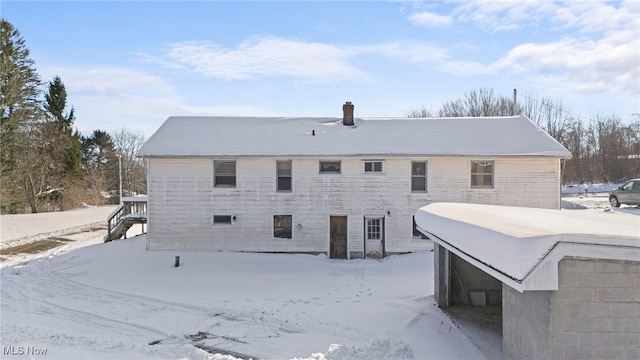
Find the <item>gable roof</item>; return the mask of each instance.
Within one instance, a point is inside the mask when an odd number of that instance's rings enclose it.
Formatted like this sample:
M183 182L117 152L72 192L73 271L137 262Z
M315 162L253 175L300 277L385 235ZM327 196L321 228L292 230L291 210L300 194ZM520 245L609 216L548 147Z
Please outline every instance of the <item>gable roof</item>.
M422 156L540 156L566 158L571 156L568 150L524 116L508 117L456 118L355 118L355 126L344 126L340 118L229 117L169 117L141 148L138 155L142 157L239 156L355 156L359 155Z
M557 263L566 256L640 261L640 214L630 214L622 211L582 210L559 210L489 205L454 203L432 203L420 209L414 217L419 230L447 249L517 290L557 290Z

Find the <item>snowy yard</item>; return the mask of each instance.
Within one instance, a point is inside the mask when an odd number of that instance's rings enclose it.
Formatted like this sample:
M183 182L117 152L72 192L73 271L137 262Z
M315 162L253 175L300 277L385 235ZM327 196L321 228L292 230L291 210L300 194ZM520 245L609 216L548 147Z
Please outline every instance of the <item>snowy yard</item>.
M63 220L61 213L2 217L2 248L51 235L58 236L71 230L77 232L63 245L36 255L3 256L1 275L0 342L4 355L15 354L14 359L28 358L65 359L229 359L248 357L270 359L474 359L490 358L501 345L475 329L465 328L436 307L433 297L433 253L427 252L388 257L382 260L332 260L322 255L236 253L145 250L145 236L102 244L105 231L82 232L83 224L91 224L104 218L112 208L90 208L65 213L69 219ZM562 198L566 208L590 208L576 211L600 211L607 206L606 196ZM638 213L640 208L623 206L615 211ZM173 267L177 254L180 258L180 268Z
M46 359L232 359L229 355L216 355L216 349L229 351L239 357L243 354L258 358L275 359L404 359L456 359L483 358L482 354L451 320L433 304L432 252L389 257L383 260L329 260L326 256L205 252L145 251L145 235L122 241L101 243L104 232L96 232L93 239L82 239L90 246L66 245L32 257L30 261L15 266L3 260L1 274L1 343L4 355L24 353L11 358L28 358L27 352L46 352ZM176 254L180 256L180 268L173 267ZM8 221L3 222L3 243L7 240L4 233ZM86 210L71 213L75 218Z

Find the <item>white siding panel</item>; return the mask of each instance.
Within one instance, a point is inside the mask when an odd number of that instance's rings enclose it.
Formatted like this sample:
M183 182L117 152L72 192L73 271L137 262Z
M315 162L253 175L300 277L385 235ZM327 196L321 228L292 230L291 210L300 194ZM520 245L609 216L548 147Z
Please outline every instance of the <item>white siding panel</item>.
M152 158L149 162L149 248L154 249L202 249L235 251L312 252L329 252L329 215L348 215L348 247L350 252L364 251L364 216L380 216L385 218L386 252L406 252L430 249L432 245L429 240L415 240L412 236L412 217L417 209L433 201L467 202L557 208L559 203L559 160L538 158L499 158L495 159L495 189L469 189L469 158L398 158L384 159L384 174L364 174L363 158L321 159L342 161L342 174L319 174L319 158L237 158L237 188L213 188L213 159L193 158L178 158L164 159ZM276 160L293 160L293 192L285 193L276 192ZM411 160L428 162L428 193L411 193ZM273 215L293 215L293 239L273 239ZM236 216L236 222L230 225L212 225L213 214Z

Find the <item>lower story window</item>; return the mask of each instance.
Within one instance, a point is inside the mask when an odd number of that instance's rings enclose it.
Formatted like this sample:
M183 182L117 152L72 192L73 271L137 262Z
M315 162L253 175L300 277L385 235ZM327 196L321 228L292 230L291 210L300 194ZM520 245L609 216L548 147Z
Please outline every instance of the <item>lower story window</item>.
M427 236L422 233L417 229L417 225L415 220L415 216L413 216L413 238L416 239L429 239Z
M292 239L292 215L274 215L274 227L273 238L281 238Z

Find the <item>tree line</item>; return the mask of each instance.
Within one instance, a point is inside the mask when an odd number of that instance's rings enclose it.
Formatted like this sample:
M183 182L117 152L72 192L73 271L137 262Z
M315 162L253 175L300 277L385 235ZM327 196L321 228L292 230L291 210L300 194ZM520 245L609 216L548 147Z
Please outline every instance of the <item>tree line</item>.
M631 178L640 178L640 114L634 114L634 119L626 124L616 115L596 115L586 120L571 114L560 100L548 97L541 97L533 95L525 95L523 101L518 101L514 98L496 94L493 89L482 88L467 92L460 98L447 102L435 111L424 108L409 111L408 117L465 117L488 116L509 116L515 113L525 115L570 151L573 157L565 161L563 172L563 184L610 183L619 183Z
M68 106L67 91L61 78L57 76L47 83L42 82L24 40L18 31L6 19L0 19L0 26L0 132L0 213L14 213L62 210L76 207L82 202L94 205L118 202L119 196L134 193L146 193L145 169L141 161L135 155L145 139L142 134L123 129L111 134L102 130L96 130L84 137L74 126L76 118L75 108ZM121 175L123 194L119 193Z
M50 82L42 83L20 32L4 19L0 19L0 102L0 213L36 212L68 209L76 207L82 202L95 205L118 201L119 196L146 192L146 174L143 162L135 156L146 138L141 134L124 129L111 134L102 130L95 130L85 137L74 128L75 108L68 106L66 87L57 75ZM515 113L525 115L568 149L573 156L564 163L563 183L621 182L629 178L640 177L640 115L636 114L634 120L626 124L617 116L596 115L587 121L572 115L558 99L526 95L523 102L497 94L492 89L479 89L465 93L462 97L445 103L436 111L422 109L410 111L408 117L508 116ZM120 184L124 190L119 193Z

